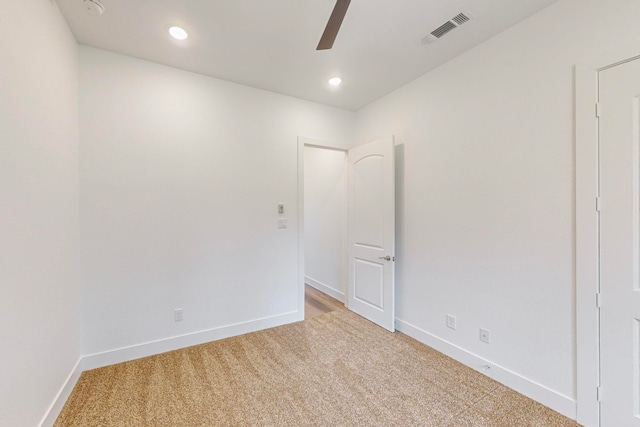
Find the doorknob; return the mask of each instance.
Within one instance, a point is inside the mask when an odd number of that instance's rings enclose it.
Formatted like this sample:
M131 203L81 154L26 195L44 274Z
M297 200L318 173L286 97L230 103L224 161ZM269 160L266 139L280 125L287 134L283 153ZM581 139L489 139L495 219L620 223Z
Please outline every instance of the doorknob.
M379 259L384 260L391 261L391 257L387 255L387 256L382 257L378 257Z

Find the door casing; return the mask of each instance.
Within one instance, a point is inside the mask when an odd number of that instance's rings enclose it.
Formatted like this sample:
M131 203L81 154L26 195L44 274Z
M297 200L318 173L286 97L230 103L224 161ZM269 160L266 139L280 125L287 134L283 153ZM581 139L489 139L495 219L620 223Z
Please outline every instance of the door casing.
M586 427L599 426L600 420L598 395L599 377L599 311L596 305L596 294L600 293L599 270L599 219L596 207L596 199L599 195L599 153L598 120L596 112L596 105L598 101L598 75L600 71L640 58L640 44L633 46L627 46L617 51L604 54L583 65L576 65L575 70L575 227L576 242L575 246L576 314L576 379L577 421Z

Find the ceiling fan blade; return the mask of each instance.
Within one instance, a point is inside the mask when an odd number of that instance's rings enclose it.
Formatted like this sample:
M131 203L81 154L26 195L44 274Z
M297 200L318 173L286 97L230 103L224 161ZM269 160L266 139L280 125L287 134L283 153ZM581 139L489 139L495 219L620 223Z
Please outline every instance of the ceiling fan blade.
M316 50L324 50L331 49L333 45L350 4L351 0L337 0L336 4L333 10L323 34Z

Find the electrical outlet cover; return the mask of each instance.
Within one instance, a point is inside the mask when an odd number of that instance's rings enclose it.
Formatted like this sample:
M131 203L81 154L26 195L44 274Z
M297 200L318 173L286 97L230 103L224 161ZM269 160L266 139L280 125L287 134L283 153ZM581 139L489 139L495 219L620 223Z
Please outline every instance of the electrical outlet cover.
M456 330L456 317L452 315L448 314L447 313L446 320L446 326L451 329Z

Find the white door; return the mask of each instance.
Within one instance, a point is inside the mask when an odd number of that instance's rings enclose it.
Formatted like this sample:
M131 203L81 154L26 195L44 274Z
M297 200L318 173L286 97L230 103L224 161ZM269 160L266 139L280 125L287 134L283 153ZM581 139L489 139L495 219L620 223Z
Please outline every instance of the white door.
M602 205L600 216L600 282L602 301L600 316L601 385L602 389L601 414L601 426L606 427L640 427L640 191L640 61L636 60L599 72L599 95L601 107L599 144L600 150L600 194Z
M391 331L395 330L394 292L395 188L394 163L394 146L393 137L352 148L348 153L348 252L349 270L348 308L358 314Z

